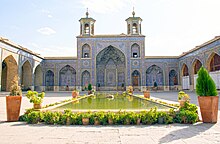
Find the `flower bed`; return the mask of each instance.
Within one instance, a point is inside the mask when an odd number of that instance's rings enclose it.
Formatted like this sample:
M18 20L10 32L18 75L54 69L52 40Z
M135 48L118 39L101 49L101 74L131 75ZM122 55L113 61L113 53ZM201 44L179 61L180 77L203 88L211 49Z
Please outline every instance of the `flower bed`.
M116 125L141 124L146 125L160 123L160 124L179 123L194 123L198 121L198 116L197 109L196 105L192 104L186 103L184 107L182 107L177 111L173 111L175 110L171 108L169 112L165 112L157 111L157 108L154 108L149 111L133 112L122 111L114 112L101 112L103 111L95 112L78 112L74 113L70 110L66 110L62 113L63 112L55 112L47 111L45 112L29 110L23 115L19 117L21 121L26 121L27 123L34 124L43 122L47 124L76 125L81 125L83 124L82 119L85 118L89 118L89 124L92 125L96 124L105 125L112 124Z

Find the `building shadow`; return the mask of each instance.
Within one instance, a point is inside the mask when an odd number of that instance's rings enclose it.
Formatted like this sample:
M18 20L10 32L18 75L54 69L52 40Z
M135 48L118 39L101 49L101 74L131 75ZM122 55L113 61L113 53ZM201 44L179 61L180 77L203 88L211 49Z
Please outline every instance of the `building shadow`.
M165 136L163 137L159 140L159 144L167 143L171 142L175 140L182 139L187 139L195 136L200 134L200 133L204 132L214 126L216 124L204 123L197 123L193 125L190 124L189 126L188 124L186 128L176 130L171 132ZM187 125L182 125L185 127Z

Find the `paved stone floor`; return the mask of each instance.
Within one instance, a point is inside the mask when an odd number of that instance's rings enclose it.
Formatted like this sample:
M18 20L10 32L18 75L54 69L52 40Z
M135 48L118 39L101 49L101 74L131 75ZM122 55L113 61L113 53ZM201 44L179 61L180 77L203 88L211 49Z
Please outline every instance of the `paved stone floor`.
M87 143L85 144L94 143L94 144L101 143L109 143L136 144L146 143L151 144L174 143L183 144L187 143L192 144L211 144L216 143L220 144L220 123L213 124L197 123L193 125L180 124L162 125L155 125L147 126L143 125L137 126L63 126L38 124L34 125L29 125L23 122L5 122L6 118L5 99L5 95L8 93L0 93L0 144L33 144L37 143L42 144L46 143L51 144L79 144ZM70 98L71 93L47 93L43 104L47 104L66 99ZM151 95L158 98L162 98L168 100L177 101L177 96L178 92L152 92ZM22 102L21 113L23 113L26 108L32 107L27 98L23 96ZM197 104L197 99L196 95L192 92L187 92L191 97L191 102ZM219 118L220 121L220 115Z

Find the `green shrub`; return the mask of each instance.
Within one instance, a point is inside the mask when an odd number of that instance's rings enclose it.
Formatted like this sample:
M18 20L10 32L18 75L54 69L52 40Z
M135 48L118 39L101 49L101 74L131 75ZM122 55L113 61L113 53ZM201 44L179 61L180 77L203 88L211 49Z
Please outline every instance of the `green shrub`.
M29 90L26 95L27 98L30 99L30 102L36 104L41 104L45 95L45 93L44 92L40 93L37 93L39 92Z
M27 123L32 124L36 124L42 121L43 119L43 114L41 112L37 111L34 111L30 113L27 115Z
M150 111L143 113L142 118L141 120L143 124L155 124L157 121L157 108L154 108L150 109Z
M90 84L88 84L88 90L91 91L92 89L92 85Z
M182 106L176 114L174 118L174 122L181 123L194 123L198 121L198 115L197 106L195 104L191 104L187 102L186 102L183 108Z
M45 123L48 124L62 124L61 120L60 122L62 115L62 113L60 112L52 112L48 111L44 113L44 118L43 118Z
M198 96L217 96L218 94L217 89L216 91L216 86L213 80L206 69L202 66L198 72L198 76L196 84L196 92Z

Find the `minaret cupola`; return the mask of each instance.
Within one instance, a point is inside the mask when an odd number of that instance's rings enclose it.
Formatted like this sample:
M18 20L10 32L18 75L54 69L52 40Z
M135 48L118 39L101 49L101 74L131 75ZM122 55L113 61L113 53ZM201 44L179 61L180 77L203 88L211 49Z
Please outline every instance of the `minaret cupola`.
M86 17L84 18L82 18L79 20L80 24L80 35L83 36L87 36L94 35L94 24L96 20L92 19L94 18L89 17L89 14L88 9L87 7Z
M135 12L133 7L133 11L132 14L133 16L126 19L127 25L127 34L130 35L141 35L141 25L142 19L139 17L135 17Z

